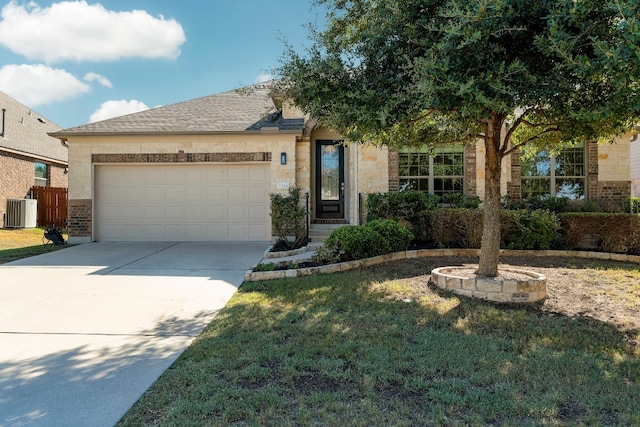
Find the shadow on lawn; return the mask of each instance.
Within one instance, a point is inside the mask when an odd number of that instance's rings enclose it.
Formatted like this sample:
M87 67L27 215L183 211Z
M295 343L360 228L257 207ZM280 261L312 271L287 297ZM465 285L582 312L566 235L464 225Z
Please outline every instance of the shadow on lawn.
M266 297L268 304L240 303L227 308L225 319L243 319L242 325L223 321L214 328L224 337L261 334L259 349L247 340L243 345L243 352L268 371L264 382L223 374L226 380L257 393L264 387L275 386L292 400L311 399L321 391L339 397L332 410L352 415L362 411L365 419L402 420L410 424L433 423L438 420L454 423L592 423L604 425L638 423L640 411L640 352L633 340L640 333L637 329L621 331L613 325L590 318L572 317L542 311L537 307L506 306L452 296L429 288L419 300L399 297L395 288L392 299L382 283L401 288L402 278L416 281L436 266L478 262L472 259L456 258L406 261L335 275L246 284L240 290L241 294L259 293ZM508 259L510 265L527 264L526 259ZM560 261L547 259L547 266Z

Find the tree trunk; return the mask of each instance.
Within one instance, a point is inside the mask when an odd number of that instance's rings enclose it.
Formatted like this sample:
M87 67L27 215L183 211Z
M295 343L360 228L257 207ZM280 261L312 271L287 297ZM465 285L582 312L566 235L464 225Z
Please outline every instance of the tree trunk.
M501 236L500 193L501 169L502 153L500 152L502 127L504 120L502 115L498 114L491 118L487 128L485 142L485 191L483 207L483 230L478 275L486 277L496 277L498 273L498 267Z

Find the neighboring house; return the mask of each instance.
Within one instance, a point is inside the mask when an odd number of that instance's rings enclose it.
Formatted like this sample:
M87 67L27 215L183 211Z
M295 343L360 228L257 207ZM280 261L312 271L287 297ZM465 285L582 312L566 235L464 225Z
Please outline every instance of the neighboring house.
M62 187L66 188L68 184L67 174L68 168L68 149L59 139L47 135L62 128L4 93L0 92L0 215L3 227L6 222L6 213L7 199L23 199L29 197L32 186Z
M310 194L311 221L357 224L361 221L366 194L412 188L439 194L454 192L482 196L484 192L484 161L482 144L460 147L442 147L430 156L426 150L391 149L359 144L341 145L341 136L306 119L299 110L270 97L268 85L258 85L235 91L231 91L60 131L51 134L69 145L70 182L69 191L69 233L71 242L122 240L271 240L269 194L297 187ZM540 154L536 163L522 162L517 154L504 162L503 192L518 200L524 194L561 194L605 200L628 197L630 190L630 133L612 146L599 146L593 143L571 149L553 158Z

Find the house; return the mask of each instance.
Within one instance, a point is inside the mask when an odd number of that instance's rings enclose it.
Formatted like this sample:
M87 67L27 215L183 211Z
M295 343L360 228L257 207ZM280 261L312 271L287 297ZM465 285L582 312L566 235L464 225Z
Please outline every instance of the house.
M69 234L71 242L135 240L271 240L269 194L297 187L309 194L311 220L316 223L360 223L366 194L412 188L439 194L454 192L482 196L484 192L484 161L482 144L438 148L434 154L418 149L406 150L358 144L343 145L340 135L329 129L316 126L294 107L270 97L268 84L262 84L192 100L56 132L51 134L69 145L70 182L69 191ZM618 144L603 147L590 142L553 157L541 154L533 160L514 155L504 163L502 192L516 199L526 195L551 193L606 200L627 197L630 191L630 134L618 139Z
M7 199L23 199L29 197L32 186L59 187L67 188L68 154L68 148L59 139L49 136L48 133L59 131L59 126L4 93L0 91L0 215L3 221L2 226L6 225L6 213Z

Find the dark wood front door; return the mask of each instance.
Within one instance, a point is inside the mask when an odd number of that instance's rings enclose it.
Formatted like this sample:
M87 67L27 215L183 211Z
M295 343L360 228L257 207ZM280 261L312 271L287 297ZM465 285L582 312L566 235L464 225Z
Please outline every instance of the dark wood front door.
M344 179L344 148L341 141L325 140L320 140L316 142L316 218L321 219L344 219L344 190L345 186Z

